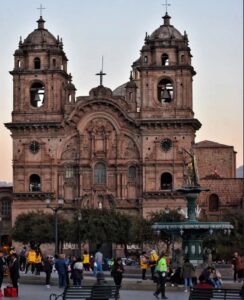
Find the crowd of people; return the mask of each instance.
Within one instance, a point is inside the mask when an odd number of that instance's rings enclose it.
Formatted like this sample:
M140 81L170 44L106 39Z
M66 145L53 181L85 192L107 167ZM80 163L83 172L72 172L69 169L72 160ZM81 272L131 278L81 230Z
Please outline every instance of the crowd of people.
M166 257L164 251L159 257L154 249L148 254L144 251L140 256L140 260L141 276L142 280L146 280L146 273L149 268L150 270L150 276L153 281L156 282L156 292L155 290L154 295L158 300L160 292L162 299L167 299L165 292L165 286L167 281L172 285L184 285L186 293L193 287L204 288L215 288L219 289L222 285L222 278L220 271L212 264L203 269L199 276L197 276L196 269L186 256L181 266L176 267L173 271L172 266L170 259ZM234 272L234 282L243 282L244 278L244 262L243 257L238 254L238 252L235 252L232 259L232 264Z
M85 249L82 256L71 256L67 257L63 254L52 256L43 254L38 246L33 246L28 249L25 245L17 254L13 246L8 255L0 251L0 289L2 285L4 275L7 271L14 287L18 290L18 281L21 273L26 273L30 272L36 275L40 275L40 272L45 272L45 283L47 288L50 288L51 273L57 271L59 287L64 288L69 285L78 286L82 286L83 276L84 272L92 272L95 278L101 276L104 271L104 267L106 264L106 270L110 270L112 278L119 291L121 286L124 272L124 264L122 258L110 259L104 258L101 251L97 249L94 255L90 255ZM222 280L220 272L213 265L209 265L204 268L198 277L196 273L196 269L186 256L183 262L177 267L173 269L171 260L162 252L159 256L155 250L152 250L147 254L144 250L139 257L139 265L141 269L141 276L142 280L146 280L147 270L149 270L150 277L156 284L156 288L154 295L157 299L161 293L162 299L167 299L165 292L165 286L167 281L172 285L184 285L186 293L193 287L206 288L221 288L222 284ZM242 282L244 275L244 261L242 256L235 252L231 261L233 267L234 281Z

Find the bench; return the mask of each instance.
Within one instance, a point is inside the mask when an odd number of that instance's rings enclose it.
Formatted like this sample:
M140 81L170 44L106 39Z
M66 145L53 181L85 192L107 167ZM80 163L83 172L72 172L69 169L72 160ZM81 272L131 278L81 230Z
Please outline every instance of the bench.
M117 300L119 297L118 288L114 285L96 285L92 286L86 286L76 287L74 286L65 288L64 292L60 295L54 294L49 295L49 300L70 300L74 299L85 300L114 299Z
M220 289L216 289L192 288L190 292L189 300L240 300L242 299L240 295L240 290L236 289L226 289L222 288Z

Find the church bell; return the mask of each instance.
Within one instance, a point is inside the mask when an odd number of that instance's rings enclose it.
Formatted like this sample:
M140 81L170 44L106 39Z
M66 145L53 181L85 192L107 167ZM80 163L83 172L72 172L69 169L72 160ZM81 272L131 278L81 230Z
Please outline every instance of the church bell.
M34 99L34 103L37 105L39 101L41 101L40 97L38 93L36 93Z
M170 102L171 98L171 96L169 92L165 87L161 92L161 100L164 102Z

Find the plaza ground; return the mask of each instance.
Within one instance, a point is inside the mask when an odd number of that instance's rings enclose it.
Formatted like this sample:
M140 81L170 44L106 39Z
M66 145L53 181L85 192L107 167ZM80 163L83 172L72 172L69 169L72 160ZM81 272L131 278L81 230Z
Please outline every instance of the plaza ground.
M51 293L60 294L64 291L58 287L58 278L57 273L52 273L51 288L47 289L45 285L45 274L41 272L41 275L37 276L30 273L26 274L21 273L20 283L19 288L19 295L18 300L48 300ZM137 278L128 278L124 277L122 284L121 295L121 300L151 300L156 299L153 295L155 288L155 283L148 279L143 281ZM166 295L169 300L188 300L190 294L184 292L184 286L175 287L171 287L168 283L166 289ZM223 287L234 288L241 288L241 283L234 284L231 280L225 280ZM95 278L89 274L85 274L83 284L92 284L95 282ZM105 272L106 278L107 281L113 283L112 279L108 272ZM8 277L5 277L3 287L8 285L10 281ZM12 298L4 297L4 299L14 299Z
M20 284L19 289L19 295L18 300L48 300L51 293L55 293L59 294L63 291L57 287L58 286L52 287L50 288L52 289L48 289L43 285L36 285ZM157 299L153 296L153 292L149 291L121 290L120 297L121 300L153 300ZM166 293L169 300L188 300L189 294L187 293L182 292L178 291L178 292L171 291ZM14 299L12 298L5 297L3 298L7 300L10 299Z

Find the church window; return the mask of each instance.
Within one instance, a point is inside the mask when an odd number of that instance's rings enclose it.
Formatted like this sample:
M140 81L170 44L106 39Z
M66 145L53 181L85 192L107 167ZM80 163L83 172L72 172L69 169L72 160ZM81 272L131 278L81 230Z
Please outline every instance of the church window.
M36 57L34 60L34 69L40 69L41 67L41 61L39 57Z
M95 166L94 173L95 177L94 175L94 180L95 184L105 184L106 182L106 166L102 163L97 163Z
M218 211L219 209L219 199L218 195L214 194L211 194L209 197L209 211L214 212L214 211Z
M32 174L29 179L29 191L32 192L37 192L41 191L41 181L40 176L36 174Z
M11 199L10 199L6 197L1 200L1 214L4 219L10 219L11 217Z
M162 174L161 177L161 190L171 190L172 188L172 175L170 173L166 172Z
M74 168L71 166L67 167L66 166L65 173L65 177L66 179L71 178L75 177L74 176Z
M21 61L19 60L17 60L17 68L21 68Z
M164 66L168 66L169 64L169 59L168 54L164 53L161 58L162 62L163 67Z
M40 107L42 106L44 102L44 98L45 90L44 85L40 82L37 82L33 83L30 89L30 102L33 107Z
M185 54L181 55L181 62L182 64L185 63L185 55L183 55Z
M134 166L130 166L128 170L128 181L133 182L137 181L136 180L136 172L137 174L136 169L136 167Z
M169 103L173 100L174 94L172 81L168 79L162 79L158 84L157 88L158 90L158 99L160 102L161 103Z
M144 56L144 63L148 63L148 56Z
M54 69L56 66L56 59L53 59L52 62Z

